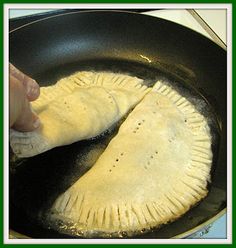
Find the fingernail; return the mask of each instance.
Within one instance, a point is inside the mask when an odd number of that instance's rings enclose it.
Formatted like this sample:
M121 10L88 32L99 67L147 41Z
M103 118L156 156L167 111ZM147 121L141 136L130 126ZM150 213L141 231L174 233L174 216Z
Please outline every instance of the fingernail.
M27 86L26 93L29 97L30 96L37 94L38 87L36 82L34 81L29 81L31 82L27 82Z
M39 118L38 118L34 121L33 126L35 129L39 127L41 124L41 122Z

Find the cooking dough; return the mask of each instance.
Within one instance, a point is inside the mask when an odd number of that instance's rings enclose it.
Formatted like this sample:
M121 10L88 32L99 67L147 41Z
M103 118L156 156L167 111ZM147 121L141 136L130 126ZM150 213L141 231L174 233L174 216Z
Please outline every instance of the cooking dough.
M154 87L135 108L121 126L117 135L112 140L104 152L91 169L66 191L57 198L48 214L49 223L54 223L52 228L57 228L55 223L62 223L69 230L85 235L101 235L105 233L114 234L124 232L131 233L158 226L174 220L182 215L208 194L207 184L210 179L210 172L212 160L211 138L207 121L194 107L191 103L171 88L158 81Z
M142 99L149 89L141 84L144 81L138 78L120 74L96 72L79 72L69 77L62 79L52 86L42 87L40 96L36 101L32 103L33 110L37 113L42 123L41 128L32 132L20 132L13 130L10 131L10 144L15 154L19 157L28 157L33 156L58 146L70 144L77 141L94 137L102 133L123 117L128 111Z

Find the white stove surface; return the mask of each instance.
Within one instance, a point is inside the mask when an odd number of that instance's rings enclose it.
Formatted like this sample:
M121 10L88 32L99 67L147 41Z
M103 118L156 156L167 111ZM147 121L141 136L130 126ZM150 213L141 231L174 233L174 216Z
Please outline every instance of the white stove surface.
M177 23L187 27L195 31L200 33L210 39L211 39L217 43L221 40L221 46L227 45L226 42L226 32L227 28L226 17L226 9L196 9L191 11L184 9L166 9L162 10L151 10L144 13L144 14L153 16L169 20ZM191 238L216 239L227 239L226 233L227 219L227 215L225 214L217 220L211 225L207 228L191 236ZM10 18L14 18L24 16L31 15L53 11L53 9L12 9L9 14ZM205 22L205 25L200 22L199 23L199 18L203 20L203 23ZM196 13L199 16L196 19Z
M212 36L207 32L188 10L184 9L165 9L161 10L151 10L144 13L145 14L165 19L172 21L185 26L194 30L200 33L213 40ZM206 22L209 26L226 45L226 13L227 15L226 9L194 9L195 13ZM11 9L10 12L10 18L14 18L31 15L37 14L41 14L55 10L53 9Z

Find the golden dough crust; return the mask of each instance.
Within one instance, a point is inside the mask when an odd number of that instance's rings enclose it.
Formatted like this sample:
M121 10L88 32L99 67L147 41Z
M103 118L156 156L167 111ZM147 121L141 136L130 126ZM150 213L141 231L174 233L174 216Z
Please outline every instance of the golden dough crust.
M33 110L38 114L42 124L40 128L32 132L19 132L14 130L10 130L10 140L11 146L15 154L19 157L30 157L46 151L58 146L70 144L82 140L91 138L97 136L105 131L124 116L128 111L140 101L149 90L147 87L142 85L143 80L138 78L125 75L105 72L79 72L71 76L60 80L55 85L41 88L41 92L40 96L36 101L32 103Z
M136 232L141 230L159 226L174 220L184 214L195 204L207 195L207 184L210 179L210 172L212 160L211 137L207 121L194 107L190 102L171 88L158 81L153 88L135 108L121 126L118 133L111 141L106 149L91 169L57 199L48 213L48 217L51 223L59 220L65 223L72 223L74 229L86 235L97 233Z

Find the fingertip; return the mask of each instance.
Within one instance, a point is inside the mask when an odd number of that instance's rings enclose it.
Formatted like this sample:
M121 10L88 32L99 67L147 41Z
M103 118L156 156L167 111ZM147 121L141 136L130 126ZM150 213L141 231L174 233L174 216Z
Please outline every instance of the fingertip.
M12 128L18 131L25 132L31 132L38 129L41 125L41 122L39 118L37 116L37 118L31 121L26 122L24 121L20 121L15 123Z
M33 131L38 128L40 127L41 123L38 116L32 111L30 103L26 100L25 105L21 113L21 114L13 126L13 129L24 132L28 132Z
M40 119L37 117L33 123L33 128L36 129L40 127L41 123Z
M28 77L28 79L27 77L24 83L26 88L26 94L29 101L33 101L37 99L39 96L40 92L40 88L36 81Z
M40 88L37 82L33 79L22 72L15 67L14 65L10 64L9 63L10 77L14 77L15 79L19 80L19 81L24 87L27 98L29 101L33 101L37 99L39 96L40 92Z

